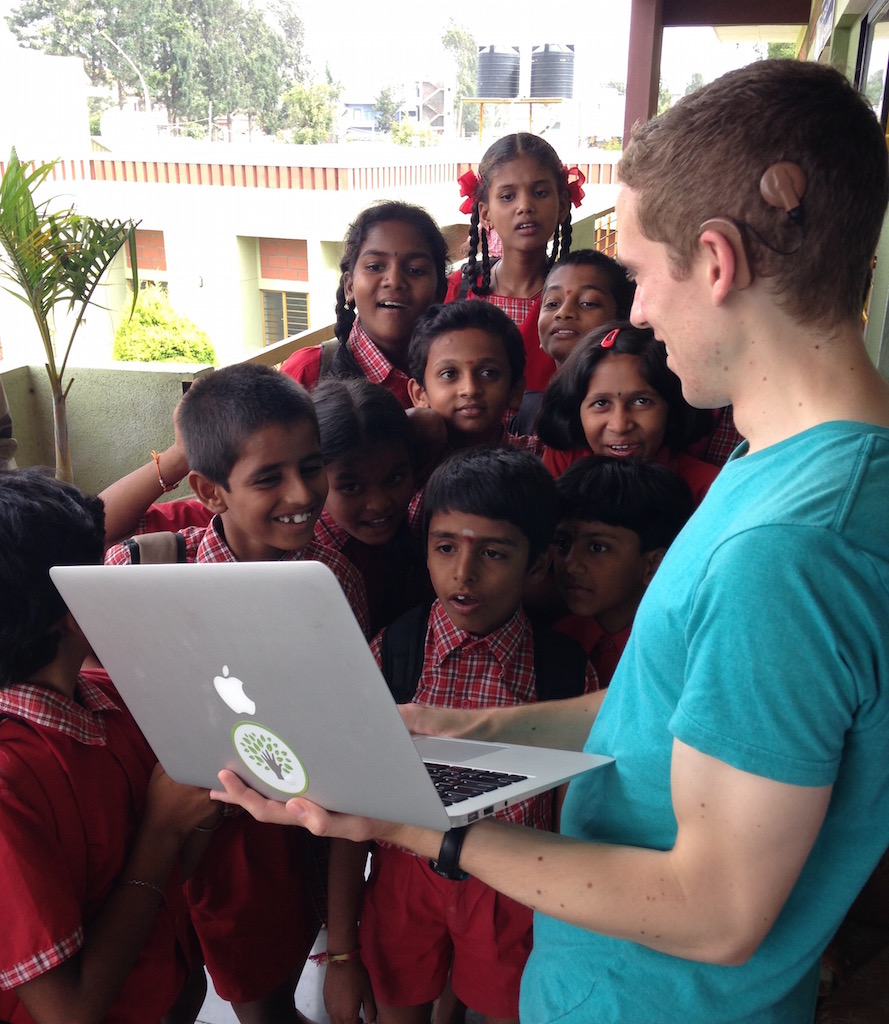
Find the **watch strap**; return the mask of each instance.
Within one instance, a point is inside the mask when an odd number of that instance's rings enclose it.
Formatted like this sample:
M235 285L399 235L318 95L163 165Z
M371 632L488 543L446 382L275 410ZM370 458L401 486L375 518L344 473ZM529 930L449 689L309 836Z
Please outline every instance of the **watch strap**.
M436 874L449 880L462 881L470 878L469 874L461 870L458 865L463 844L469 825L453 828L444 833L443 839L437 859L429 861L429 866Z

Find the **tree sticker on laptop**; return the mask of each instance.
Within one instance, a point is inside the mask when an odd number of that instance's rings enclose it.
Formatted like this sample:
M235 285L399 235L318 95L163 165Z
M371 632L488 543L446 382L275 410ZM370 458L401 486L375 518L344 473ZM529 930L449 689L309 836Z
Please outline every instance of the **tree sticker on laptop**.
M239 722L232 731L232 739L235 749L244 765L259 779L280 792L292 795L299 795L307 789L308 781L304 767L292 749L279 737L265 727L253 722Z

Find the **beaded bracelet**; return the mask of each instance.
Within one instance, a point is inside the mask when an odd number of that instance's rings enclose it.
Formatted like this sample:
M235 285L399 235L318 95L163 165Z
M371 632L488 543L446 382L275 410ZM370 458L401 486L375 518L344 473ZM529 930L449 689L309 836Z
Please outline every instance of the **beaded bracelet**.
M157 885L151 882L139 879L132 878L123 880L118 884L122 885L143 887L152 891L158 895L162 904L166 901L166 895L164 890Z
M162 476L159 462L160 454L152 449L151 454L156 466L157 476L163 493L168 493L178 488L179 484L178 482L171 485L166 484Z

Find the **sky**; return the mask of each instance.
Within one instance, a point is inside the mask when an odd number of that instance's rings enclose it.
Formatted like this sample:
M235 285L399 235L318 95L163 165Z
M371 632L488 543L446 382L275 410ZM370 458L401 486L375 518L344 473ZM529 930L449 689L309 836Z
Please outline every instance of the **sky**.
M348 94L370 92L372 100L382 88L424 78L433 80L451 68L440 39L451 19L470 30L479 46L535 46L550 42L575 45L575 98L610 81L626 82L631 0L585 0L572 4L547 4L517 0L507 6L501 3L450 5L392 0L384 4L370 4L365 0L341 0L334 6L312 0L304 0L299 9L305 26L306 46L316 76L322 77L327 63L335 80L342 82ZM662 58L662 77L673 94L683 94L694 72L699 70L706 82L757 57L752 44L721 44L712 28L672 29L665 31Z

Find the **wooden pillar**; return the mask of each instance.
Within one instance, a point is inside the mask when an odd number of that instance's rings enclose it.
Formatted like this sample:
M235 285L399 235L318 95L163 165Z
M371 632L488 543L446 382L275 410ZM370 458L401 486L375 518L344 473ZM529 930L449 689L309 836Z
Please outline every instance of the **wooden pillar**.
M658 96L663 28L663 0L632 0L624 129L624 147L628 144L633 124L647 120L656 114Z

